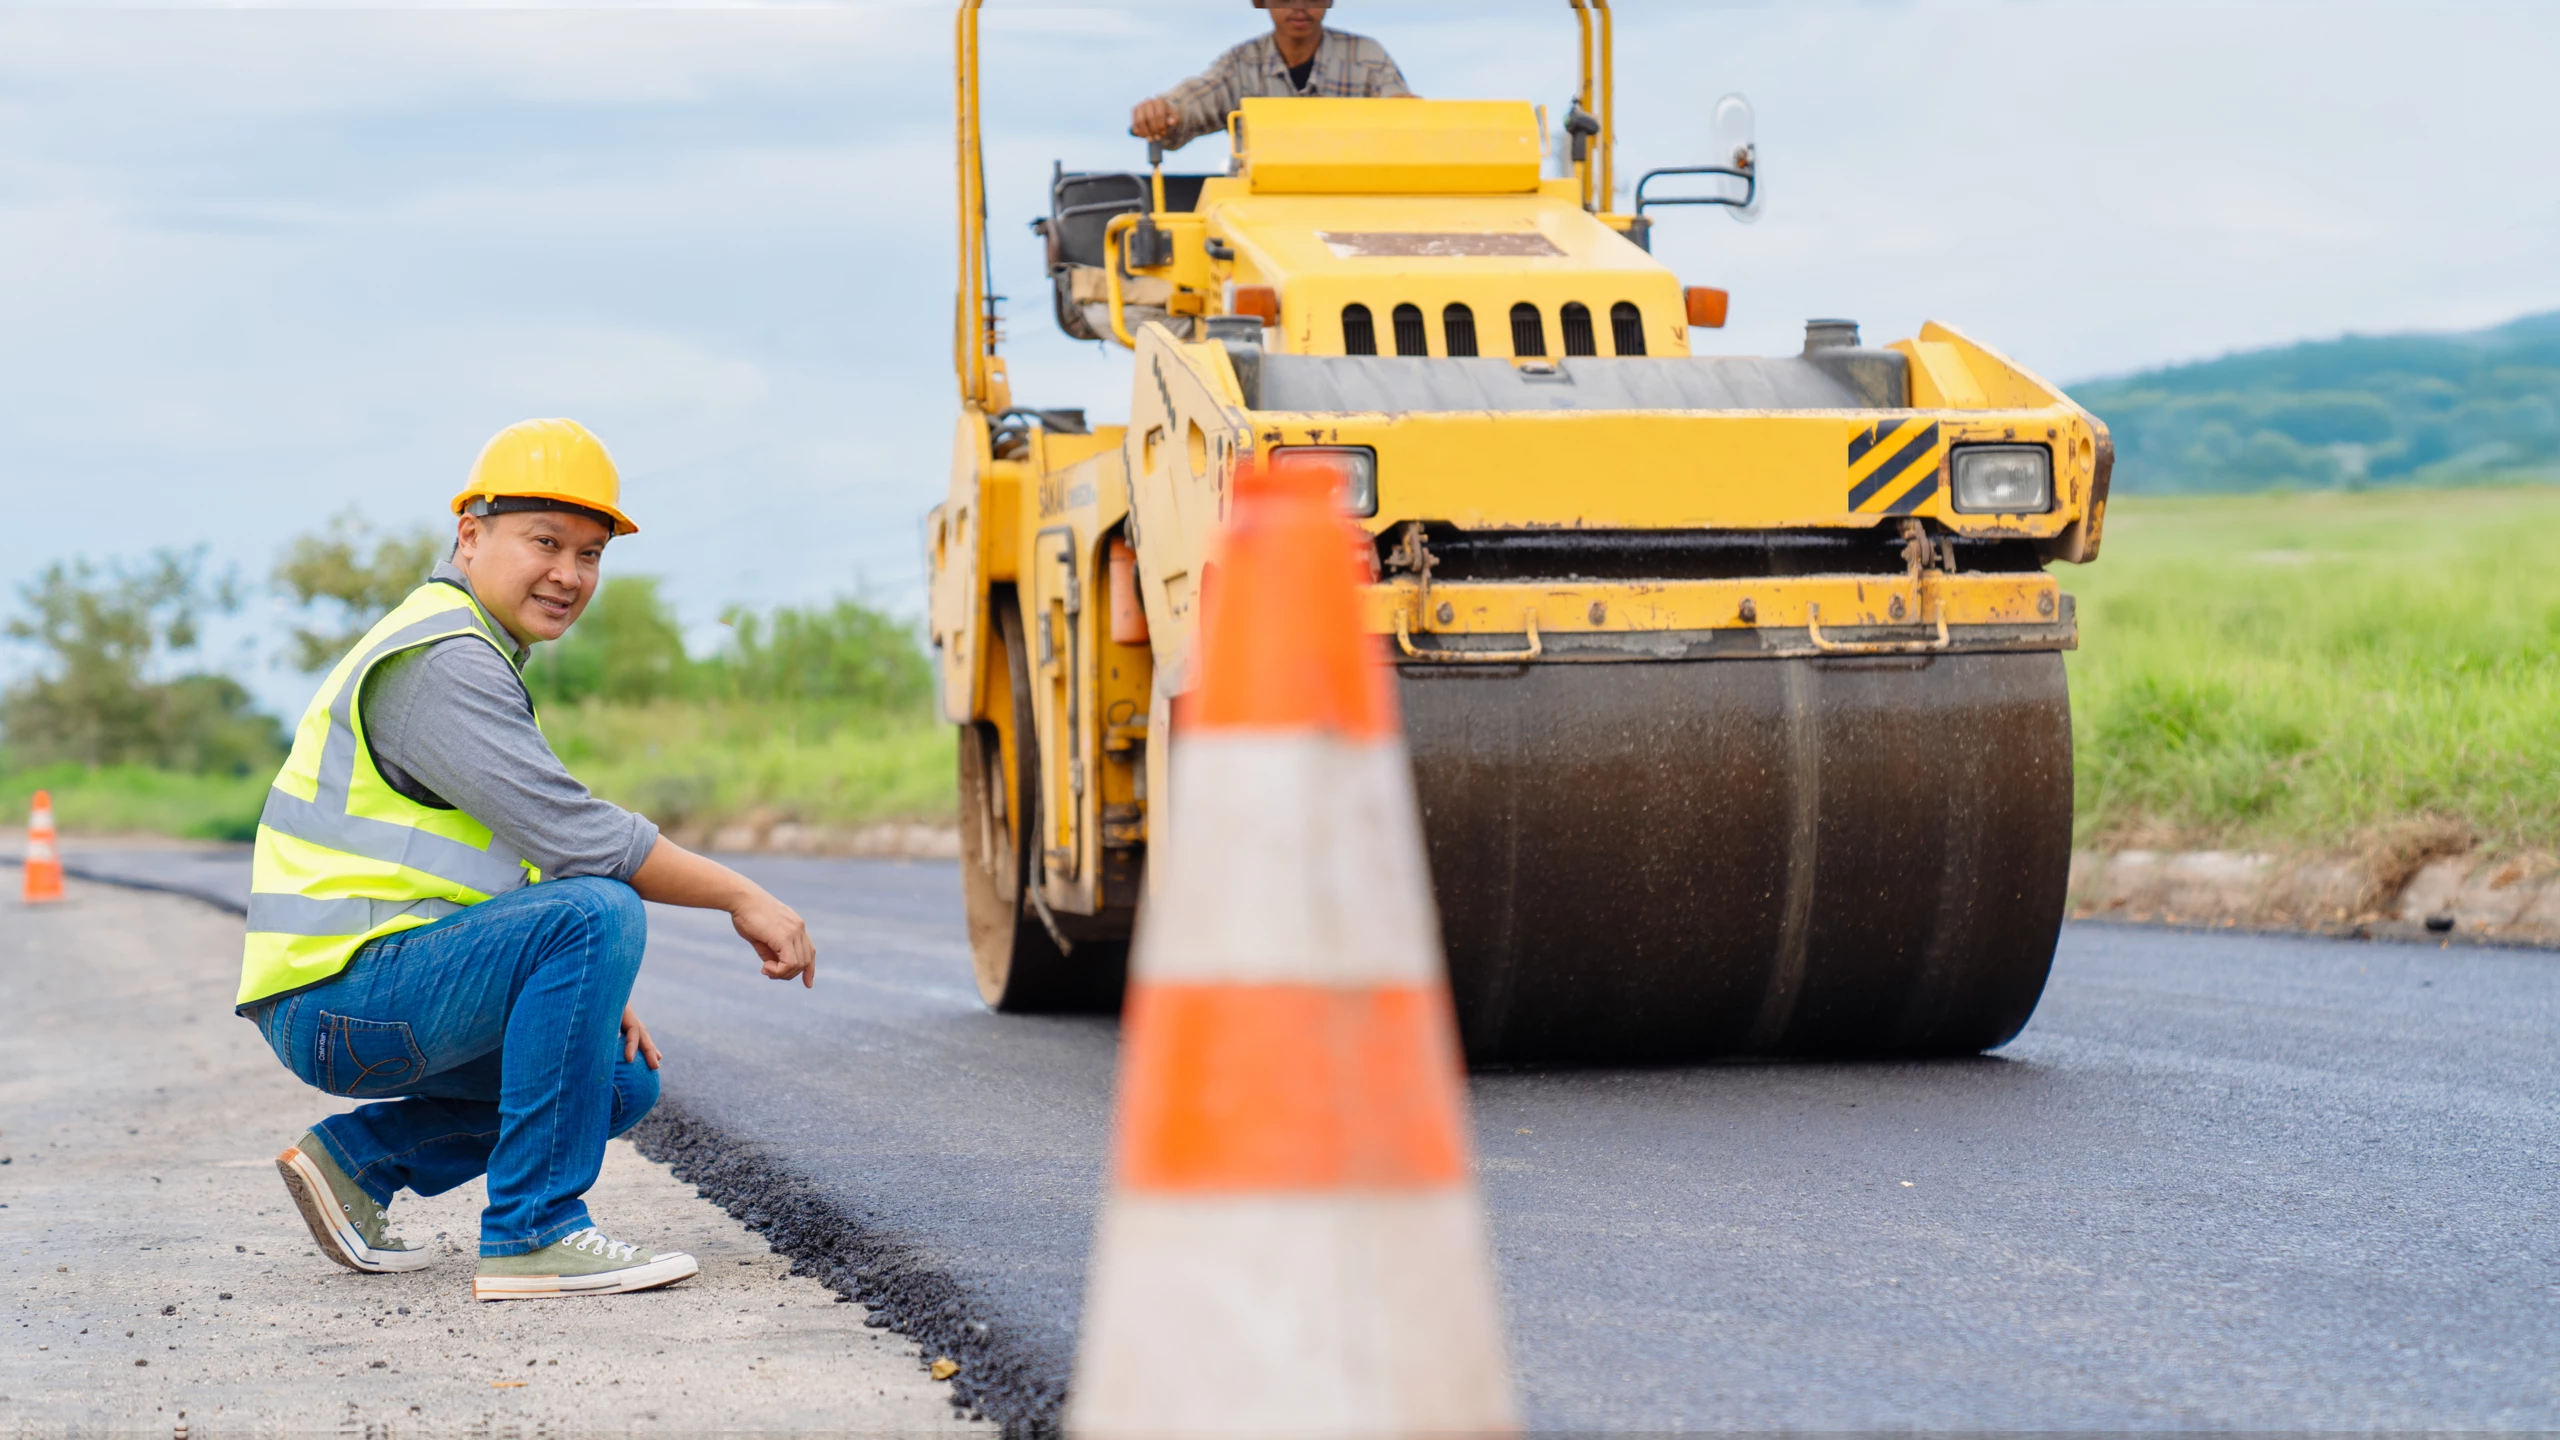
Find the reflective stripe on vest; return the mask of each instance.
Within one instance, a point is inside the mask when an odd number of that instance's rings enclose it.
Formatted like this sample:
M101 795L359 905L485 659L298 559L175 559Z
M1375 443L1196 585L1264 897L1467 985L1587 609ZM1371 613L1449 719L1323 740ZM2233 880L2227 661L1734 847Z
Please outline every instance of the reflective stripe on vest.
M267 797L257 835L239 1007L316 984L339 974L363 945L384 935L423 926L539 878L527 864L468 814L420 804L394 790L378 771L364 739L360 695L374 668L393 656L450 638L475 637L508 656L495 624L461 588L432 581L412 593L333 668L297 725L292 750Z

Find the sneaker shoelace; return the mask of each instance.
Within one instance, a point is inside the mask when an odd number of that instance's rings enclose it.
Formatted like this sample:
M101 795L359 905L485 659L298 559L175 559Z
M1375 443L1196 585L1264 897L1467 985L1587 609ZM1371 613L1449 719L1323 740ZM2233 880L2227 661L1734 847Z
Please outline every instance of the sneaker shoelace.
M589 1227L564 1238L563 1244L613 1260L628 1262L636 1260L637 1245L615 1241L594 1227Z
M398 1239L388 1233L388 1208L372 1200L367 1195L362 1211L342 1202L341 1207L357 1224L369 1243L386 1248L407 1248Z

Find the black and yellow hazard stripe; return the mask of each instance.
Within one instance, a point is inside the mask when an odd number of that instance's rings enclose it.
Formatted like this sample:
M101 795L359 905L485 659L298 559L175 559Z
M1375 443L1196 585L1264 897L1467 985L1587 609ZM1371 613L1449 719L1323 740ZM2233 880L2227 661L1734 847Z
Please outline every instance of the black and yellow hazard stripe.
M1876 422L1852 433L1847 443L1848 507L1851 512L1907 516L1936 494L1942 450L1939 426L1935 421L1906 418Z

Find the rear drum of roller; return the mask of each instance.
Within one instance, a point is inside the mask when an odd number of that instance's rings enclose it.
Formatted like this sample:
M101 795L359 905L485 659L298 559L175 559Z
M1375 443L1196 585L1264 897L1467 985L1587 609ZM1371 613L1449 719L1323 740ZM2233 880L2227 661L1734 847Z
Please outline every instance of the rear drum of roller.
M2045 652L1898 657L1403 667L1400 686L1461 1028L1470 1060L1624 1063L1744 1056L1905 1056L1975 1052L2007 1042L2029 1019L2047 976L2066 902L2073 780L2063 657Z

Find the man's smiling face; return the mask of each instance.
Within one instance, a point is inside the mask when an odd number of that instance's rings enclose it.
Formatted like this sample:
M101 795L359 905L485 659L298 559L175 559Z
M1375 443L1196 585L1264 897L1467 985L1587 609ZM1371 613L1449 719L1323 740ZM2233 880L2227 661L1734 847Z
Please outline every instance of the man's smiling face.
M607 526L584 515L536 510L486 517L464 515L459 520L454 564L466 574L479 601L522 646L557 639L580 617L599 585L601 555L613 534Z

